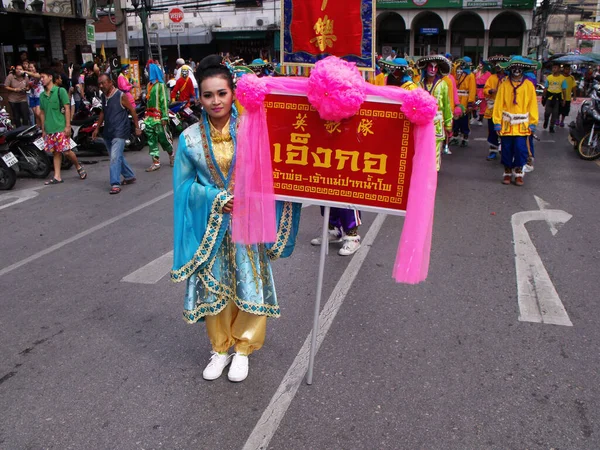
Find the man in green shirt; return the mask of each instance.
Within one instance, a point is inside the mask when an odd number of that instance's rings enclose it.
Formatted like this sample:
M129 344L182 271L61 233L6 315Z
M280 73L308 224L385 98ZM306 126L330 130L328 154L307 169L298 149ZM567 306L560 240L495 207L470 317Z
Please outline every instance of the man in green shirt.
M61 175L61 166L63 154L74 163L81 180L86 178L87 174L83 167L79 162L75 154L70 148L70 136L71 132L70 119L70 101L66 90L55 85L54 81L58 75L51 69L42 69L40 72L40 78L41 82L44 87L44 91L40 96L40 116L41 124L46 151L53 154L54 174L53 178L45 183L47 185L55 185L63 182Z

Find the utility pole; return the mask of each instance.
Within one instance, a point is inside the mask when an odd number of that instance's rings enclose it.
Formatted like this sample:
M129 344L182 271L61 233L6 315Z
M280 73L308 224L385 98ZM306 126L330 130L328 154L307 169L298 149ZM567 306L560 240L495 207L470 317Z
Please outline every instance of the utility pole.
M127 23L127 18L122 9L122 0L116 0L115 3L116 37L117 43L117 52L121 59L121 64L129 64L130 53L129 52L129 45Z
M564 20L563 39L562 51L567 53L567 35L569 27L569 9L568 5L565 5L565 16Z
M543 65L543 59L546 41L547 28L548 22L548 18L550 11L550 0L543 0L540 8L541 10L541 14L540 41L538 45L537 52L537 58ZM541 83L543 80L543 70L540 70L538 74L538 79Z

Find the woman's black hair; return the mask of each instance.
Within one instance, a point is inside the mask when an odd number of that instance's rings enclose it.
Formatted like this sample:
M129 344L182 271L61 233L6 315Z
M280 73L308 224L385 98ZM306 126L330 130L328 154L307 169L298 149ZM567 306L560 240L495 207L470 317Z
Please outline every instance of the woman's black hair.
M208 78L219 77L227 80L229 86L232 91L234 90L234 84L233 77L230 71L224 63L222 57L218 55L209 55L201 60L197 67L196 74L196 78L200 92L202 82Z

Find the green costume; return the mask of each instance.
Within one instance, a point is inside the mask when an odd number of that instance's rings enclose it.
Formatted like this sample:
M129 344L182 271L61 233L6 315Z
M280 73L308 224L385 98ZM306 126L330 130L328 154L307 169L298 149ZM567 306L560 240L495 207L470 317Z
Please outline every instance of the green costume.
M147 136L150 156L152 157L154 164L159 164L160 153L158 143L170 156L173 153L172 138L167 126L168 122L168 99L164 82L162 82L162 74L159 68L154 64L149 64L150 83L148 84L147 105L146 116L144 120L145 126L145 132Z
M425 75L420 83L420 86L432 95L438 101L438 111L435 117L436 146L437 164L437 169L439 172L441 165L441 154L442 146L445 141L445 129L452 127L453 116L450 103L447 83L442 78L436 77L431 85L427 83L427 78Z

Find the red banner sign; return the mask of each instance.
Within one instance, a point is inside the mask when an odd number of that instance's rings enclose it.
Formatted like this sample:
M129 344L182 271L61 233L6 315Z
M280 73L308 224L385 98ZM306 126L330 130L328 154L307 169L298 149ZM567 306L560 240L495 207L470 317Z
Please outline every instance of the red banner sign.
M400 111L399 105L368 101L364 102L359 112L352 118L338 122L323 121L305 97L281 95L269 95L265 102L273 162L275 194L282 197L341 207L355 206L360 209L381 210L392 214L406 210L414 151L413 144L412 126Z
M293 65L313 65L319 60L331 55L356 63L359 68L373 69L375 4L373 0L283 0L282 51L282 63Z

